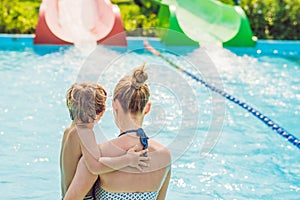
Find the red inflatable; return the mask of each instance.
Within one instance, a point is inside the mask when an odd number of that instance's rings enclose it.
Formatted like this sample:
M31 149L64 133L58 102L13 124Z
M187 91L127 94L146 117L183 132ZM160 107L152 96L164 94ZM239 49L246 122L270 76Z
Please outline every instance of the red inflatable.
M73 0L43 0L43 1L40 7L38 23L36 29L36 34L34 40L34 44L49 45L70 45L77 42L94 41L100 44L114 46L127 46L126 33L125 33L120 15L120 10L116 5L112 5L108 0L80 0L76 2Z

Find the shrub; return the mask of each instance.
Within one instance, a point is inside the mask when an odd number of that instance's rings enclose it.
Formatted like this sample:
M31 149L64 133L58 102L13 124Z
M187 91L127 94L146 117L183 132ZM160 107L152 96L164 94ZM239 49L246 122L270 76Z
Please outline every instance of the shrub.
M298 34L300 30L300 24L296 21L300 19L300 12L299 14L300 6L300 0L263 0L265 1L257 0L241 0L241 6L245 11L248 17L253 31L256 36L260 39L291 39L295 40L300 39L300 34Z
M159 8L156 4L149 0L144 0L126 1L122 0L116 1L116 0L111 2L116 3L120 7L121 15L125 30L128 32L128 35L132 35L134 36L139 35L155 36L155 33L150 29L146 29L142 30L141 28L147 28L156 27L158 24L157 12Z
M40 3L39 1L33 1L5 0L1 0L0 3L0 17L0 28L0 32L9 33L34 33L38 18L38 11Z

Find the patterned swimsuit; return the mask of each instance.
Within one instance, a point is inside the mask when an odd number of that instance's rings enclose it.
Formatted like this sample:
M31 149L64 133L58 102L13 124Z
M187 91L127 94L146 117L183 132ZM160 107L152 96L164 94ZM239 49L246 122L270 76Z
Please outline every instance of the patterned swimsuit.
M95 195L96 193L96 199L99 200L156 200L158 195L158 192L140 192L128 193L124 192L120 193L115 193L106 191L100 187L99 186L96 190Z

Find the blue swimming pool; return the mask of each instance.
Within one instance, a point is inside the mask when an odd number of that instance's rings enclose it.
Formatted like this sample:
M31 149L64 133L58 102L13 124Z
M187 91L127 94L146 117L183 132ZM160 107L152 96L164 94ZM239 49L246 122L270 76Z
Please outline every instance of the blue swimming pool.
M100 82L108 91L110 95L118 79L145 61L148 65L150 76L149 84L152 92L151 100L153 105L152 112L145 121L145 127L150 136L156 139L170 148L175 159L172 165L172 174L167 199L300 199L300 170L299 149L294 146L248 112L229 101L224 101L224 121L213 121L214 113L213 95L209 90L182 73L175 70L163 60L143 50L142 43L143 38L129 39L130 49L99 47L91 54L86 54L73 47L34 47L30 36L13 36L5 35L0 38L0 83L1 87L0 100L0 142L1 148L0 183L1 199L60 199L59 151L63 130L71 122L65 105L65 92L75 80L88 80ZM149 39L151 44L162 51L164 56L198 76L210 81L219 81L224 90L257 109L272 119L299 138L300 110L300 42L270 41L259 41L255 48L234 48L206 47L205 51L207 55L203 57L201 49L183 48L167 48L154 39ZM98 136L99 142L116 137L117 131L113 119L109 97L108 102L109 108L98 126L104 133L105 138ZM200 158L200 150L210 132L210 126L219 125L223 129L215 138L218 142L205 158ZM204 73L190 64L203 64L203 59L211 59L215 73Z

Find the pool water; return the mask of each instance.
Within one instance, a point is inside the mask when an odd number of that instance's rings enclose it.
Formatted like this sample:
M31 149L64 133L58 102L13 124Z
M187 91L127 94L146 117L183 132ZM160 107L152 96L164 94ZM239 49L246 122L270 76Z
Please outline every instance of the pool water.
M151 90L152 113L145 120L145 128L151 137L170 147L174 160L172 164L172 175L166 199L300 199L300 167L299 150L252 115L231 102L225 101L224 121L219 122L222 130L214 147L205 158L200 158L200 151L208 134L212 121L213 105L210 91L182 73L175 70L163 60L150 54L142 49L141 41L129 41L135 51L129 52L123 49L113 49L98 47L95 55L87 54L73 47L52 49L50 46L46 52L44 47L35 48L26 42L20 46L6 44L0 47L0 83L1 87L0 104L0 143L1 147L0 183L1 199L60 199L59 153L63 131L70 121L65 104L65 93L72 83L79 80L97 81L109 91L108 108L98 127L104 134L105 138L96 135L99 142L116 137L118 131L114 124L110 101L113 88L118 80L145 61L149 67L149 83ZM259 41L257 48L237 48L225 49L218 47L207 47L206 51L218 73L205 78L209 80L221 79L223 89L268 116L294 135L299 138L300 110L300 67L299 44ZM202 62L199 49L178 48L175 52L181 52L179 57L170 51L164 51L163 55L198 76L203 78L203 74L190 64L189 60ZM181 147L177 141L189 140ZM95 66L89 69L88 65Z

